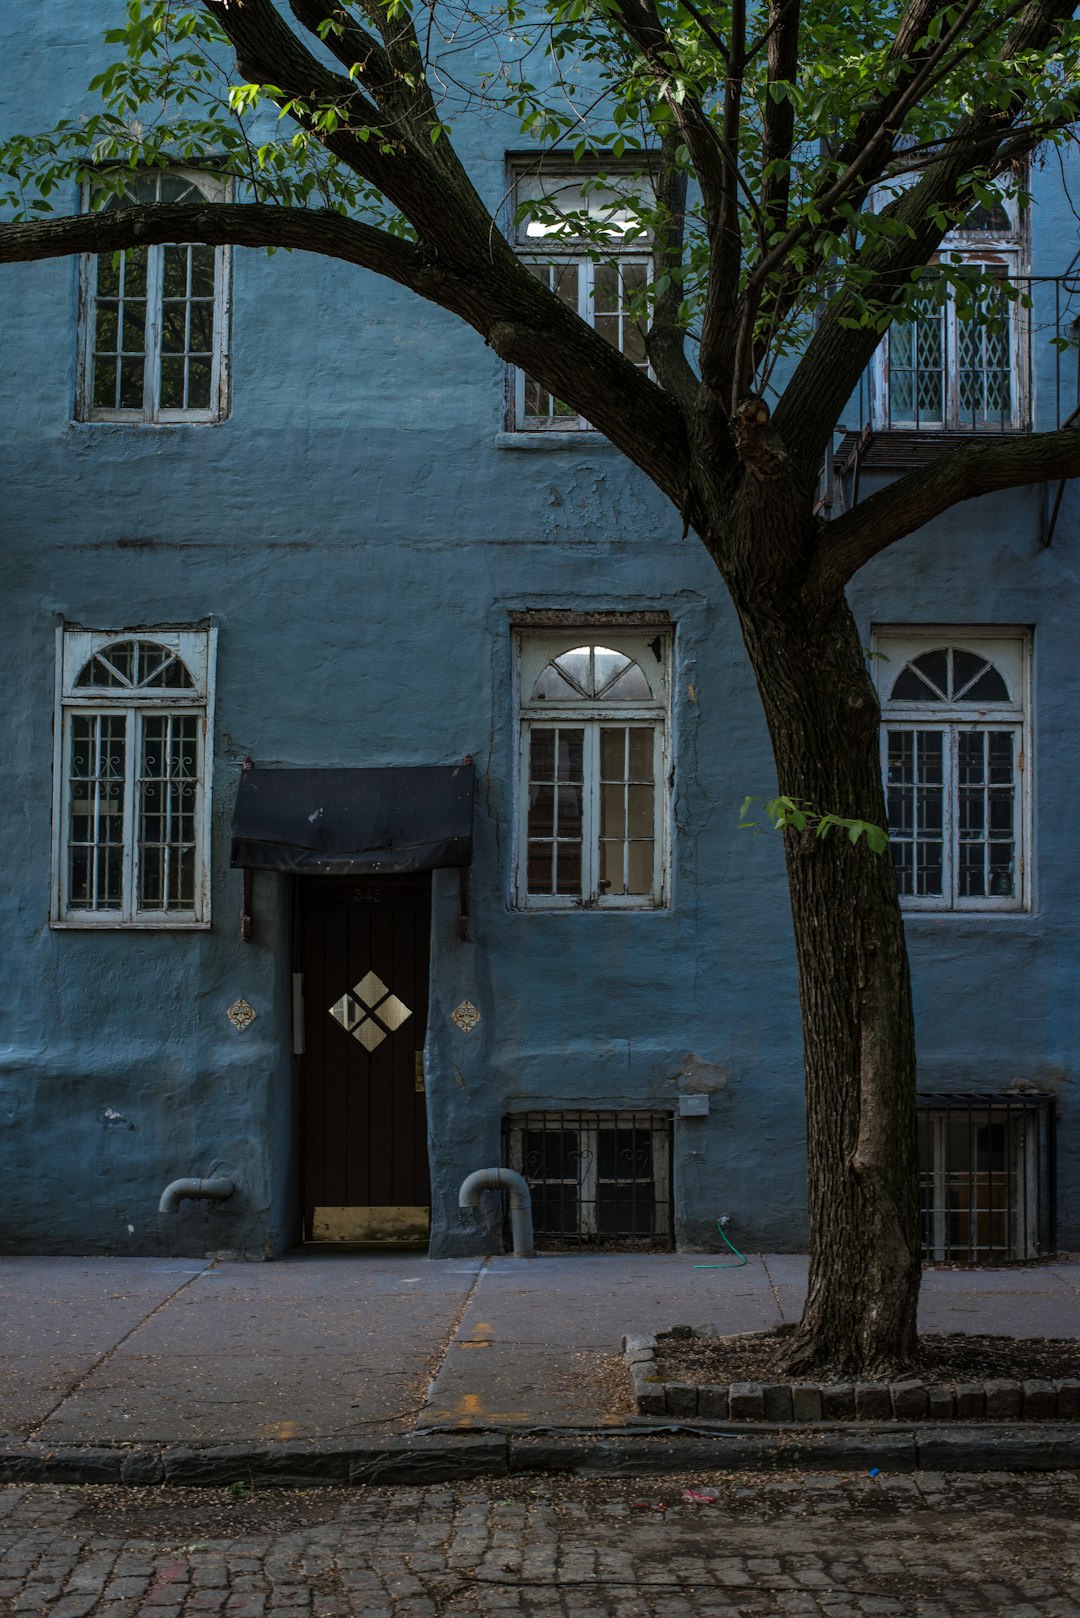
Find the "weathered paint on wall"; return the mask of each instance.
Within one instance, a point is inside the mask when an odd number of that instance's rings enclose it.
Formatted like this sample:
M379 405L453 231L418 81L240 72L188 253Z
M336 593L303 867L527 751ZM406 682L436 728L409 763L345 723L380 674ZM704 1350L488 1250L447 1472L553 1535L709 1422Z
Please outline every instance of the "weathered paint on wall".
M681 1246L712 1246L719 1212L749 1247L790 1250L805 1242L798 1005L779 844L736 828L741 797L773 785L765 731L734 621L710 561L648 484L602 441L505 448L502 368L475 336L435 309L351 268L296 256L236 252L233 271L232 412L217 426L144 427L73 423L77 265L65 261L5 269L0 299L9 376L6 523L10 585L0 652L5 702L4 1046L0 1057L0 1241L6 1251L276 1254L296 1237L290 1020L291 890L288 877L256 876L254 941L240 943L241 876L227 868L230 807L244 756L268 766L401 765L476 759L479 784L470 940L458 941L456 874L436 874L427 1070L436 1254L484 1250L492 1234L456 1207L460 1180L499 1158L502 1114L528 1107L675 1108L680 1090L710 1094L709 1116L674 1121L675 1223ZM1079 877L1070 846L1074 782L1076 499L1068 493L1052 548L1040 548L1040 491L970 503L876 561L852 594L868 636L873 623L1008 623L1034 626L1035 907L1030 915L913 917L910 926L924 1088L990 1090L1020 1082L1061 1094L1059 1219L1062 1245L1080 1246L1080 1142L1076 1122ZM212 928L208 933L49 930L54 630L57 615L102 628L214 618L218 631ZM544 608L668 611L675 625L672 906L654 913L523 914L508 907L515 740L509 613ZM77 112L102 19L71 0L56 0L11 99L9 126L37 126L47 107ZM1063 269L1072 235L1056 175L1037 175L1036 269ZM173 1177L218 1172L237 1182L233 1199L157 1216L158 1194ZM470 154L493 201L505 182L490 124ZM465 998L482 1012L477 1029L462 1034L449 1014ZM224 1015L239 995L259 1013L243 1034Z

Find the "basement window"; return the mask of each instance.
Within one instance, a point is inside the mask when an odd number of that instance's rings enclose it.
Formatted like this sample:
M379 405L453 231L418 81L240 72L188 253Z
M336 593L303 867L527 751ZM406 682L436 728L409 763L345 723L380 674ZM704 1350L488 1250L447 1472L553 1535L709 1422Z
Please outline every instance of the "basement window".
M671 1174L671 1121L668 1114L635 1112L540 1111L511 1115L504 1120L504 1162L527 1179L531 1191L535 1235L550 1245L621 1245L637 1249L670 1250L672 1241Z
M1029 1260L1055 1251L1055 1104L1053 1096L1033 1094L924 1094L919 1097L919 1142L923 1257L931 1261L985 1264Z

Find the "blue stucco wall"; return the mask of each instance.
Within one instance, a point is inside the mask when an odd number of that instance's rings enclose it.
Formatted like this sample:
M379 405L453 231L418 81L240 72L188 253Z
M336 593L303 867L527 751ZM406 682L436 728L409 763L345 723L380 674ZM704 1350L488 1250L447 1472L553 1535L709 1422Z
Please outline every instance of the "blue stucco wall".
M242 758L289 766L440 764L473 755L480 773L470 940L457 939L457 878L436 874L427 1070L433 1182L433 1252L478 1251L493 1239L481 1221L459 1219L456 1188L467 1172L498 1160L503 1113L549 1107L674 1109L682 1089L710 1093L709 1117L674 1121L675 1214L680 1245L709 1246L721 1211L749 1247L792 1250L805 1242L798 1005L779 845L737 830L739 801L774 781L765 731L735 623L710 560L642 477L591 435L569 449L503 447L503 369L476 337L439 311L346 265L237 251L232 268L232 413L217 426L151 427L72 423L78 266L64 260L3 270L0 315L7 372L5 526L8 576L0 650L5 693L0 1088L0 1247L35 1252L281 1252L296 1236L289 981L291 896L287 877L256 877L254 941L240 942L241 877L227 868L230 812ZM1075 776L1076 499L1067 493L1052 547L1041 547L1041 492L1022 492L966 505L877 560L852 593L861 623L1021 623L1034 628L1035 907L1023 916L912 918L910 932L924 1089L991 1090L1023 1082L1061 1095L1059 1223L1062 1246L1080 1246L1080 1140L1076 1127L1079 878L1070 845ZM53 677L56 615L101 628L213 618L218 630L212 929L197 933L49 930ZM676 766L672 905L656 913L520 914L507 905L515 726L509 613L526 608L666 610L677 627L672 725ZM8 128L79 110L103 18L72 0L55 0L31 58L9 72ZM1036 269L1064 269L1075 234L1056 175L1037 173ZM157 1216L159 1191L178 1174L233 1176L231 1202ZM461 143L492 203L504 192L500 131L488 122ZM448 1014L466 997L482 1011L478 1029L463 1035ZM224 1015L239 995L259 1013L243 1034Z

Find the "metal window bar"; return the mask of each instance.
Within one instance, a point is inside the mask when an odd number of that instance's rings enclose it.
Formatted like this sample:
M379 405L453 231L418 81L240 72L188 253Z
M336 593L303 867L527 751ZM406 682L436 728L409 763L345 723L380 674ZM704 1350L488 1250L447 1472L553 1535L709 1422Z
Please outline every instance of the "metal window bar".
M919 1096L920 1198L924 1257L931 1261L978 1265L1021 1262L1056 1251L1056 1104L1054 1096L1039 1094L934 1093Z
M525 1176L532 1194L534 1231L540 1246L618 1246L638 1250L671 1251L673 1228L671 1193L671 1119L667 1113L534 1111L507 1116L503 1126L503 1163Z

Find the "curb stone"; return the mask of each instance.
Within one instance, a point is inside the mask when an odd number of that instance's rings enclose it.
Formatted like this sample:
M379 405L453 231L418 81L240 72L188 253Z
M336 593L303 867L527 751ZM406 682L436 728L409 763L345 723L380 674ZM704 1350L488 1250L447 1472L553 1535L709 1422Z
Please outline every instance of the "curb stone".
M270 1444L128 1448L82 1447L54 1448L32 1443L0 1443L0 1483L105 1484L224 1487L240 1481L252 1487L435 1483L530 1472L629 1477L689 1470L828 1470L1037 1471L1080 1470L1080 1428L1065 1423L955 1425L850 1423L823 1425L680 1423L676 1431L638 1417L638 1429L614 1433L609 1428L571 1434L492 1429L483 1433L407 1436L372 1444L279 1442Z
M852 1418L864 1422L982 1420L993 1422L1043 1422L1076 1420L1080 1415L1080 1379L1066 1378L1057 1380L989 1378L981 1382L928 1384L910 1377L891 1382L819 1383L812 1382L768 1383L735 1380L729 1384L664 1382L657 1370L657 1350L666 1341L716 1340L716 1329L677 1326L664 1333L624 1337L624 1362L631 1381L637 1415L687 1418L724 1416L750 1424L781 1419L790 1410L790 1419L800 1425ZM758 1338L771 1333L739 1333L741 1338Z

